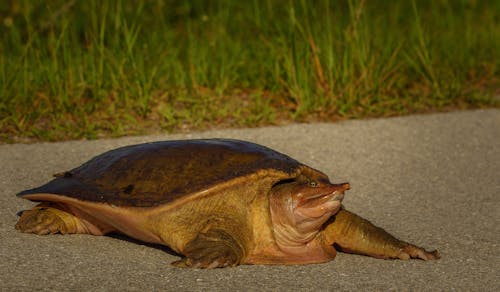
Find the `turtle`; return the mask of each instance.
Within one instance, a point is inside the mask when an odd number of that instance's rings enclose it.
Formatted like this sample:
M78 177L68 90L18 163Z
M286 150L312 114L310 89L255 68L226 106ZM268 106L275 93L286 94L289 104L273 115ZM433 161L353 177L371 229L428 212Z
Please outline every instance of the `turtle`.
M71 170L55 174L55 178L42 186L20 192L16 196L40 203L31 209L22 211L15 228L25 233L44 234L81 234L102 235L120 233L140 241L167 246L182 258L171 263L176 267L213 268L250 264L285 265L323 263L334 259L338 251L387 259L411 259L434 260L440 258L439 253L399 240L384 230L345 208L342 203L345 192L350 189L349 183L331 183L327 175L288 156L264 146L246 141L219 138L204 139L160 141L127 146L103 153Z

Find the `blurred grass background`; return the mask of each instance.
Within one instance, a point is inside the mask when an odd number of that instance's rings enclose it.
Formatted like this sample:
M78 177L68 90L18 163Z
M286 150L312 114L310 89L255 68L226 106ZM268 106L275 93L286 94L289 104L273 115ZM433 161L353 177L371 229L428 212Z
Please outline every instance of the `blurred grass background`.
M186 1L116 1L5 0L0 2L0 140L4 142L93 138L168 131L278 124L294 121L332 121L340 119L387 116L433 111L498 106L500 45L500 1L461 0L373 1L287 1L283 0L215 1L200 0Z

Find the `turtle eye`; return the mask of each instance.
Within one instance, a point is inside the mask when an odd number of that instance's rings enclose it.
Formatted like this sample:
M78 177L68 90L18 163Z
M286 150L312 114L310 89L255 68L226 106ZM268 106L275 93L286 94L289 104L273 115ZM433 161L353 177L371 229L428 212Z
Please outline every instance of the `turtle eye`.
M313 188L318 186L319 184L318 183L314 181L310 181L309 184L310 187L314 187Z

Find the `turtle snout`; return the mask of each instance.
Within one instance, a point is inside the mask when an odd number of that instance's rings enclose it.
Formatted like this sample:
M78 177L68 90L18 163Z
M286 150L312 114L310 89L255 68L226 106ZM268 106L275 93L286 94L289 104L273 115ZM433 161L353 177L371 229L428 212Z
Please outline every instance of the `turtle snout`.
M338 191L344 193L345 191L350 189L350 184L348 182L344 182L344 183L337 184L333 184L333 185L336 189Z
M345 193L345 191L350 189L350 184L346 182L347 183L335 184L334 185L335 190L333 194L333 199L335 200L339 200L339 201L343 200Z

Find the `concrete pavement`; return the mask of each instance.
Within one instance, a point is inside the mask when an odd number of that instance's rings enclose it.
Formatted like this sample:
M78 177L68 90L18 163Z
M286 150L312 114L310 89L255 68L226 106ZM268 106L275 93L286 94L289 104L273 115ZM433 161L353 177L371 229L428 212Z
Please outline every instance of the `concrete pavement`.
M490 109L381 119L312 124L296 124L279 127L222 130L191 134L133 137L106 140L51 143L0 145L0 291L59 290L63 291L156 290L194 291L209 290L241 291L258 290L451 290L500 291L500 109ZM169 263L179 258L158 247L139 243L121 236L99 237L86 235L40 236L19 233L14 228L18 211L32 207L33 203L15 197L16 192L39 185L51 179L52 174L73 168L97 154L121 146L149 141L223 136L253 141L285 153L328 174L333 182L350 181L351 187L344 201L345 206L402 239L439 251L443 258L436 262L385 260L339 253L335 260L325 264L297 266L248 266L211 270L174 269Z

